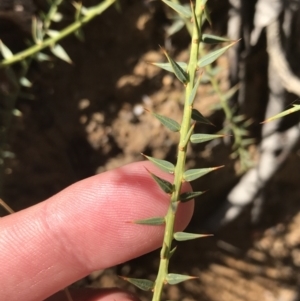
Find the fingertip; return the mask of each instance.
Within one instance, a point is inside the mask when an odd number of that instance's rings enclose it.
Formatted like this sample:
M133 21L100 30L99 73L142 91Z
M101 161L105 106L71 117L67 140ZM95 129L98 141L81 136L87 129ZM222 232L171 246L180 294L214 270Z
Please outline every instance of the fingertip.
M164 217L169 207L170 196L162 191L148 173L145 168L168 181L173 182L173 175L162 172L150 162L137 162L78 182L48 200L37 205L2 219L0 228L2 267L0 275L5 280L2 284L5 289L0 296L11 296L12 292L10 287L18 286L18 292L14 292L15 297L12 301L28 298L34 294L37 298L32 300L41 300L95 270L106 268L134 258L151 251L161 246L164 232L164 226L146 226L127 223L129 221L160 216ZM194 204L190 202L179 204L175 227L175 231L182 231L190 221L192 215ZM190 191L191 187L189 183L183 183L182 192ZM11 278L5 278L11 270L17 271ZM28 290L32 283L36 283L33 290Z
M89 288L69 288L67 294L65 291L61 291L53 295L44 301L65 301L70 299L70 297L72 301L129 301L141 301L138 297L132 293L118 288L105 288L101 289Z

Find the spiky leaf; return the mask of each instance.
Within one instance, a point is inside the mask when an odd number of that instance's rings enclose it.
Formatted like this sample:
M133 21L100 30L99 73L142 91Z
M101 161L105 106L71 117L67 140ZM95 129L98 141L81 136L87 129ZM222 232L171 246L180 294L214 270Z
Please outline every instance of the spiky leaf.
M234 42L224 47L217 50L211 52L202 57L198 62L198 66L201 68L206 66L212 63L216 60L222 55L231 47L237 42Z
M238 83L237 85L236 85L231 88L223 95L226 100L228 100L232 98L234 94L238 91L239 87Z
M171 64L169 63L151 63L151 64L161 68L162 69L163 69L170 72L174 72ZM186 70L187 68L187 64L184 62L176 62L178 66L179 65L183 70Z
M217 167L206 168L196 169L192 169L185 171L183 176L184 180L189 182L199 178L213 171L222 167L224 166L219 166Z
M246 128L253 124L254 120L250 118L251 119L246 120L243 124L242 126Z
M201 76L199 76L193 88L189 98L189 105L192 105L194 101L195 97L197 93L197 90L201 81Z
M173 72L178 79L180 81L184 84L188 83L189 82L189 78L187 73L181 68L179 64L171 58L165 50L163 50L163 51L169 62L172 68Z
M14 56L13 55L13 54L11 50L0 40L0 51L4 59L8 59Z
M232 120L233 122L238 123L246 120L247 118L247 116L242 114L243 115L238 115L233 117Z
M173 192L174 188L174 186L169 182L155 175L149 171L148 171L152 177L162 190L167 193L170 194Z
M167 283L171 285L173 285L189 280L194 279L199 277L185 275L170 273L169 273L166 278Z
M85 36L83 30L80 28L74 32L74 34L76 37L80 42L84 42L85 40Z
M201 143L209 141L215 139L224 137L224 135L219 135L203 134L193 134L190 139L192 143Z
M174 239L178 241L184 241L196 239L201 238L212 236L214 235L210 234L198 234L183 232L178 232L174 233Z
M170 251L169 255L169 259L173 256L177 248L177 246L176 246Z
M188 7L178 4L176 4L170 1L166 0L162 0L162 1L174 10L179 14L188 19L192 17L191 11Z
M137 220L133 221L134 224L151 225L155 225L156 226L165 224L165 218L163 217L154 217L152 218Z
M180 144L179 147L181 149L185 148L190 140L190 138L194 130L195 124L197 123L193 123L190 128L185 138Z
M66 52L61 45L57 44L56 45L50 48L51 52L57 57L63 60L68 63L72 64L72 61L69 56Z
M167 28L166 32L167 36L168 37L169 37L180 31L185 25L185 22L181 19L177 19L179 20L175 20L171 26Z
M274 116L267 119L260 123L263 123L261 124L265 123L281 118L285 116L293 113L300 110L300 105L293 105L293 108L286 110Z
M206 192L204 191L200 191L196 192L188 192L182 193L179 197L180 201L182 202L186 202L195 198L203 194L204 193Z
M150 161L152 162L158 167L162 170L167 172L170 173L174 173L175 167L172 163L165 160L158 159L142 154L145 157Z
M204 14L205 18L208 22L210 25L211 27L212 23L209 10L208 9L206 5L204 9Z
M237 129L237 132L242 136L248 136L250 134L249 131L244 128L241 128L241 127Z
M202 37L202 42L208 44L214 44L226 42L231 42L231 40L227 38L221 37L215 35L207 34L203 34Z
M197 122L211 125L213 124L206 118L197 110L196 109L192 109L192 114L191 118Z
M124 280L134 285L140 289L145 291L149 291L153 290L154 286L154 282L146 279L139 279L135 278L121 277Z
M223 68L219 66L214 66L216 67L211 68L211 70L209 70L209 75L213 77L217 75L222 71L224 70ZM207 70L206 71L207 73Z
M153 115L165 126L170 130L174 132L176 132L180 131L180 124L176 122L176 121L170 118L160 115L156 113L152 112Z

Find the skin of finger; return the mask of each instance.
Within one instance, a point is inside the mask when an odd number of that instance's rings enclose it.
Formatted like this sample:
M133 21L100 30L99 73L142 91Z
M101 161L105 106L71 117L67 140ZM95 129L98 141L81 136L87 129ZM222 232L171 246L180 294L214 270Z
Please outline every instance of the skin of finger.
M129 292L116 288L99 289L83 288L78 289L70 288L69 291L73 301L130 301L139 301L137 296ZM56 294L45 300L46 301L67 301L66 295L62 290Z
M37 205L4 218L0 219L0 277L1 281L0 294L0 300L17 300L38 301L42 300L95 270L107 268L136 257L158 248L162 244L163 226L146 226L133 224L133 220L165 215L168 207L169 196L161 191L146 169L172 182L173 176L160 171L149 162L138 162L87 179L76 183L48 200ZM192 215L193 207L193 201L179 205L175 228L182 230L188 223ZM185 183L181 192L191 190L189 184Z

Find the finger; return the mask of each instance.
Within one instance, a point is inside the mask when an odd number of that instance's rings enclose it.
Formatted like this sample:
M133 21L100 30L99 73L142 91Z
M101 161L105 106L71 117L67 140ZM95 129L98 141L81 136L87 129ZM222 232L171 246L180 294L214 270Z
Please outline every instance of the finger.
M117 288L98 289L84 288L78 289L70 289L70 294L73 300L74 301L129 301L139 301L138 297L131 293ZM65 301L67 300L65 292L60 291L60 292L46 299L45 301Z
M139 162L86 179L71 186L48 200L33 207L7 217L0 220L0 278L2 282L0 290L0 300L42 300L73 282L85 276L94 270L107 268L138 256L155 249L161 245L163 233L163 226L145 226L128 223L133 220L165 215L168 206L169 196L163 193L146 171L145 167L168 180L172 180L172 176L159 171L148 162ZM192 214L193 203L189 202L180 205L179 209L176 227L181 230L187 225ZM183 190L190 190L189 185L184 185Z

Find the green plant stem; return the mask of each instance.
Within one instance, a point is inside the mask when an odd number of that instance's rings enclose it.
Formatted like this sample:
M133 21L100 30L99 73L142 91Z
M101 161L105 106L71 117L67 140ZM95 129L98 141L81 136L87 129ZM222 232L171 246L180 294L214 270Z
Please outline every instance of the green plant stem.
M183 181L183 176L185 168L187 145L187 137L191 124L191 117L192 107L189 103L190 96L194 85L194 81L197 68L199 45L201 33L199 24L201 23L203 9L199 0L196 1L195 14L197 16L197 20L194 19L193 24L193 30L192 41L188 71L189 81L186 86L184 110L180 133L180 140L178 150L178 157L176 165L173 186L174 184L174 191L172 194L169 208L166 217L166 223L162 249L161 248L159 269L155 283L152 301L160 301L163 287L166 282L166 278L168 273L168 267L171 251L173 238L175 217L179 200L180 192Z
M242 144L243 136L240 131L240 127L233 120L234 115L232 110L228 104L227 100L221 90L217 80L214 76L209 76L210 82L214 90L219 97L221 105L225 115L228 126L233 135L234 140L233 149L236 152L241 164L240 171L243 172L247 170L251 166L249 163L249 156L247 151ZM191 36L193 31L192 25L187 19L183 19L183 20L188 31ZM210 64L205 67L207 74L211 74L212 68ZM205 54L202 47L200 47L199 52L200 52L200 56L204 56ZM177 5L182 3L178 0L170 0Z
M77 30L82 26L90 21L98 15L105 11L107 8L115 2L115 0L105 0L99 4L87 10L87 14L64 29L60 33L60 34L54 37L51 37L45 40L41 44L37 44L23 51L16 54L10 58L4 60L0 62L0 67L4 67L15 63L20 61L41 51L41 50L53 45L62 39L71 34Z

